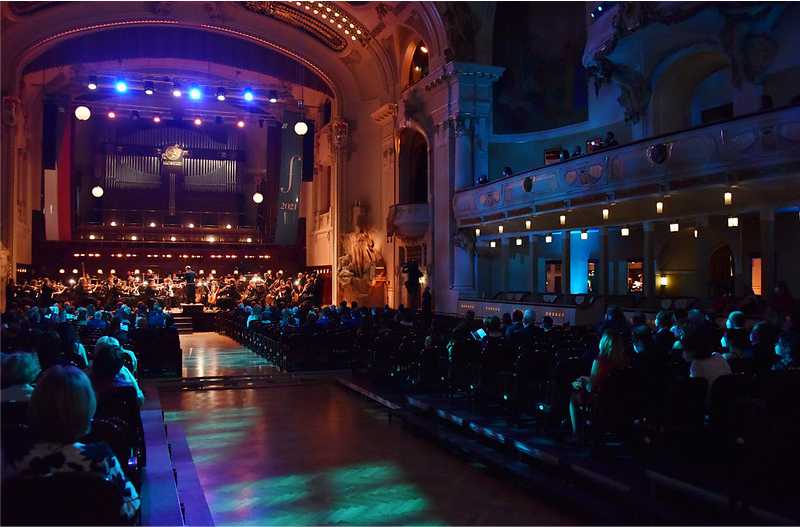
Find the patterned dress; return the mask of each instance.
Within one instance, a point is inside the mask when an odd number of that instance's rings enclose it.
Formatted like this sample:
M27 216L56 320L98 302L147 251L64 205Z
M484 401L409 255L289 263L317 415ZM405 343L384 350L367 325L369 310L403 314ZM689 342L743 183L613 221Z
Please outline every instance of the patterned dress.
M64 444L45 442L35 444L28 450L10 461L10 475L22 477L45 477L56 473L73 472L91 472L96 473L115 484L122 493L123 501L120 513L122 517L130 519L135 515L140 505L140 498L135 488L125 475L115 455L106 443L96 443L88 444L80 443Z

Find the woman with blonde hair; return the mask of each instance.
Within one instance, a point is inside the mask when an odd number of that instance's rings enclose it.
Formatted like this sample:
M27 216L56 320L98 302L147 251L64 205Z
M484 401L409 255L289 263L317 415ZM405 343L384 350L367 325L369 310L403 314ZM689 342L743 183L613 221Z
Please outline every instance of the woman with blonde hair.
M569 408L573 434L577 437L580 431L580 423L577 416L578 407L592 404L598 393L602 391L606 382L613 372L626 368L629 364L623 338L620 334L612 330L608 329L603 332L599 345L599 352L592 364L590 376L582 376L573 382L573 390Z
M30 422L37 440L27 451L9 453L10 476L33 478L66 472L93 472L117 485L123 497L120 513L123 518L132 518L140 506L140 499L135 488L125 475L118 460L106 443L85 444L80 440L89 433L96 409L96 397L89 378L79 369L72 366L55 365L48 369L39 380L30 400Z

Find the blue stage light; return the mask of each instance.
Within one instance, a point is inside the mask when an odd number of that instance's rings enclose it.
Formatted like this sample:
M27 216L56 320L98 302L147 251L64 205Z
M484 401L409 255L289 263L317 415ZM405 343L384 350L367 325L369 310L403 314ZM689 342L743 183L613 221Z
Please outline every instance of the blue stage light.
M253 92L251 88L245 88L243 96L246 101L252 101L254 100L254 96Z
M197 87L191 87L189 91L189 95L190 99L194 100L198 100L201 99L202 95L202 91Z
M120 80L115 83L115 87L116 91L122 93L126 92L128 88L126 82L121 80Z

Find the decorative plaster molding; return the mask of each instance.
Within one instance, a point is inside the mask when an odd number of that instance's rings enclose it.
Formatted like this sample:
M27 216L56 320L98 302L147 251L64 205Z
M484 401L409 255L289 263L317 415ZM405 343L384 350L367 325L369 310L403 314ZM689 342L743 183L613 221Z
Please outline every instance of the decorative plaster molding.
M372 113L371 114L372 119L376 121L381 126L393 123L394 118L398 115L398 105L394 103L386 103Z
M331 145L333 150L338 152L339 151L345 150L348 145L349 137L349 124L344 120L339 119L331 122Z

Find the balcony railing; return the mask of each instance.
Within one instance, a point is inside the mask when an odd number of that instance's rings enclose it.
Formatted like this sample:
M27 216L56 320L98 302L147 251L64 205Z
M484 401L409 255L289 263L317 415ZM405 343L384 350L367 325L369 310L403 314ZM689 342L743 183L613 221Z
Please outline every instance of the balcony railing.
M566 206L579 207L618 197L631 198L651 192L653 188L669 189L672 183L683 180L702 185L733 173L754 175L758 177L800 167L800 107L796 106L648 139L579 157L560 163L530 170L480 186L458 191L453 198L454 216L463 225L478 219L534 213Z
M419 204L404 204L394 205L390 207L388 223L390 231L404 240L416 240L425 236L427 232L430 222L430 209L429 204L425 203Z

